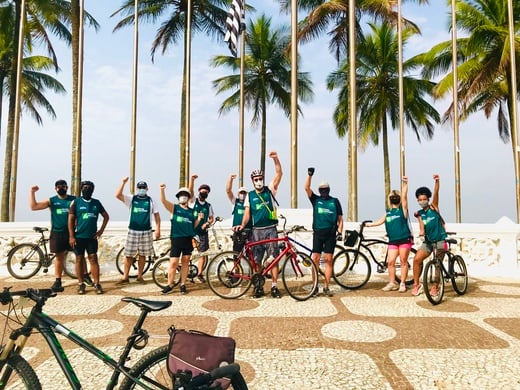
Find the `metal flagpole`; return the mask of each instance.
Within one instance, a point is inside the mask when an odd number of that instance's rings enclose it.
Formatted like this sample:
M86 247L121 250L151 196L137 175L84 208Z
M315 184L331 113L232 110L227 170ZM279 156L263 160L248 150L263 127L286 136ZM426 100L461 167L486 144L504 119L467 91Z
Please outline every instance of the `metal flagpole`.
M515 172L515 189L516 199L517 219L517 223L520 223L520 141L518 131L518 123L517 116L518 112L517 103L517 80L516 75L515 42L515 34L513 8L513 0L508 0L508 15L510 55L511 77L511 92L510 90L512 115L511 116L511 141L513 145L514 164Z
M456 223L461 223L461 197L460 174L460 157L459 134L459 122L458 99L458 85L457 36L455 0L451 0L452 16L452 59L453 91L452 89L453 97L453 117L454 145L455 178L455 189Z
M350 85L349 98L349 137L348 154L349 162L348 179L349 183L348 208L348 221L358 221L357 188L357 128L356 105L356 59L355 36L355 0L349 0L349 37L348 41L349 49L349 81Z
M298 52L297 29L298 25L297 0L291 0L291 84L291 208L297 208L298 190L297 172L298 162L298 83L297 85L298 79Z
M398 40L398 83L399 105L399 129L400 151L400 178L406 175L405 156L405 144L404 121L404 95L403 72L403 48L402 25L402 13L401 0L398 0L398 22L397 26ZM402 186L402 182L400 179L399 181Z
M134 7L134 49L133 68L132 91L132 109L131 132L130 161L130 190L132 194L134 193L135 183L136 178L135 178L136 144L136 132L137 110L137 93L138 71L138 13L139 15L138 6L138 0L135 0Z
M17 173L18 149L19 137L21 102L21 85L23 53L24 34L25 14L25 0L21 0L20 5L20 20L18 41L17 62L16 75L15 98L15 106L14 129L11 162L11 174L9 186L10 193L9 202L9 221L14 222L16 199Z
M245 43L246 31L245 20L243 20L241 15L240 27L242 31L241 32L241 40L240 73L240 91L239 124L239 187L243 187L244 183L244 118L245 112L244 114L245 91L244 92L245 80ZM243 10L245 10L246 4L245 0L244 0L243 5Z
M84 0L80 0L79 5L79 15L78 60L77 98L76 126L77 134L74 147L75 151L75 162L73 179L77 182L73 183L78 187L76 194L80 194L81 167L82 153L82 101L83 79L83 70L84 40ZM72 191L76 190L74 187Z
M185 182L187 186L189 181L190 169L190 111L191 77L191 29L192 7L192 0L187 0L187 17L186 40L186 99L185 104L186 108L185 115L185 126L186 130L185 149L184 151L185 155Z

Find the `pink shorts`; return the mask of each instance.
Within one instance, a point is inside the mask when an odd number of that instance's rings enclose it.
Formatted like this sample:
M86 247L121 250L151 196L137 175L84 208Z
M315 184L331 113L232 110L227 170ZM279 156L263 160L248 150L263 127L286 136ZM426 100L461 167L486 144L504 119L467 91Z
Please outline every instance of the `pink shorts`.
M412 247L413 243L411 239L408 242L402 243L388 244L388 248L389 250L394 249L392 250L406 249L410 250Z

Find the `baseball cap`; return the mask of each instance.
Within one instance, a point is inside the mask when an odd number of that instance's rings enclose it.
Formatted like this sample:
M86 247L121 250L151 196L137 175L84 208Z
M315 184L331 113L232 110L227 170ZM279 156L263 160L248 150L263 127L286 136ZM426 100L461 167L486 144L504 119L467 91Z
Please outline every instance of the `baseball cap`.
M238 189L238 193L243 192L247 192L247 189L245 187L241 187Z
M136 186L139 189L146 189L148 187L146 182L144 181L139 181Z
M201 184L203 185L200 185L198 190L200 191L203 190L203 189L208 191L209 193L210 191L210 186L206 184Z
M320 183L318 187L318 189L329 188L330 188L329 183L325 181L324 181Z

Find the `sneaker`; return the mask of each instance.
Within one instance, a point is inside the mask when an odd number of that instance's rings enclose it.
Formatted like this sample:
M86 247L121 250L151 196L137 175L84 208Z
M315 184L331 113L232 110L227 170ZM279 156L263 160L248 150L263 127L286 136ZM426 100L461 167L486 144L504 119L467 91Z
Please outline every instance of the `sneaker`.
M78 289L77 292L80 296L81 295L85 294L86 290L86 285L83 283L82 283L78 285Z
M101 285L99 284L95 284L95 288L96 294L100 295L104 293L104 292Z
M274 298L281 298L281 294L279 290L276 286L273 286L271 289L271 296Z
M430 296L435 297L439 295L439 289L437 285L433 285L430 289Z
M399 287L399 290L397 290L401 293L403 293L407 291L407 288L405 283L401 283Z
M180 287L180 291L181 295L185 295L187 292L186 286L185 285L181 285Z
M87 286L94 287L94 284L92 280L89 275L90 274L85 274L83 277L83 281Z
M203 275L202 274L198 274L200 275L197 275L197 278L198 282L202 283L206 283L206 281Z
M130 283L129 279L121 279L115 283L116 286L120 286L125 285Z
M395 291L399 289L399 286L396 284L391 282L386 285L386 286L382 288L382 291L388 292L391 291Z
M412 294L413 296L417 296L421 294L423 291L423 285L421 284L417 284L419 285L414 285L412 290Z
M323 293L325 296L332 297L333 295L333 294L329 288L325 287L323 289Z
M173 292L173 287L169 285L168 285L162 289L161 293L164 294L169 294Z
M255 297L253 298L260 298L264 296L265 296L265 292L264 292L263 288L256 288L253 296Z
M62 287L61 280L55 280L55 281L51 287L51 290L54 292L62 292L64 291L64 287Z
M142 284L146 284L146 280L145 282L144 278L140 277L139 276L136 280L137 283Z

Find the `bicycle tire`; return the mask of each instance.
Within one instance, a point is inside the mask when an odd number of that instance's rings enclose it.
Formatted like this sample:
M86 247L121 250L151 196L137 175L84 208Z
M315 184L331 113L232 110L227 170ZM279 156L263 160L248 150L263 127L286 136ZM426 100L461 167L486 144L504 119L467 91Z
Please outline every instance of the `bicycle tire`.
M358 289L364 286L370 278L371 274L371 266L369 260L365 254L355 249L348 248L338 254L339 255L333 259L333 277L337 284L346 289ZM336 269L345 269L344 272L336 274Z
M451 281L453 288L458 295L462 295L466 293L468 285L468 279L467 268L464 259L459 255L455 255L449 257L449 268L451 276Z
M38 378L32 367L30 365L24 358L16 354L11 354L3 364L0 369L0 389L24 388L28 390L41 390L42 387Z
M155 262L154 266L152 270L152 277L155 284L162 289L168 285L168 274L170 262L170 258L162 258Z
M346 270L349 262L347 255L345 252L345 248L341 247L344 248L338 252L335 252L333 256L332 263L333 267L332 272L334 274L342 275ZM336 258L344 256L343 260L334 261Z
M140 380L150 389L172 389L172 378L171 378L167 368L167 361L169 353L169 346L165 345L151 351L144 356L130 369L129 373L131 376ZM126 377L122 381L120 389L122 390L139 389L142 387Z
M411 248L408 258L408 270L407 277L405 281L405 285L410 286L412 286L414 282L413 279L413 264L414 266L413 260L417 251L415 248ZM401 274L400 257L398 256L396 260L396 274L395 278L397 283L401 283L402 277L401 279ZM420 266L420 270L419 274L420 276L423 270L423 264L421 261Z
M44 256L42 249L37 244L29 243L22 243L14 247L9 251L7 261L7 268L9 273L16 279L28 279L37 274L40 269L41 269Z
M434 259L429 261L428 261L425 267L423 275L423 285L424 293L428 300L432 305L437 305L441 303L444 295L444 275L438 260ZM437 294L434 293L435 288L437 289Z
M310 298L318 285L318 277L319 273L318 268L312 260L312 258L306 254L298 252L294 258L289 254L283 262L281 276L284 287L288 294L294 299L300 301L304 301Z
M68 251L65 256L64 265L64 273L68 276L73 279L77 279L76 270L75 271L76 258L75 253L72 251Z
M210 260L206 270L206 279L211 290L218 296L225 299L233 299L238 298L246 293L249 289L252 283L252 269L251 265L247 259L242 257L239 262L235 259L239 256L238 252L226 251L217 255Z
M323 254L321 254L321 255L318 268L319 274L323 276L325 275L325 266L326 264L323 258ZM344 247L338 244L336 244L334 249L333 258L345 249ZM312 253L310 255L312 258Z
M122 247L118 252L116 256L116 268L122 276L124 273L124 265L126 256L124 254L125 247ZM137 278L138 274L138 255L135 255L131 264L129 274L129 278ZM143 270L143 274L149 270L150 266L153 261L153 256L146 256L145 262Z

